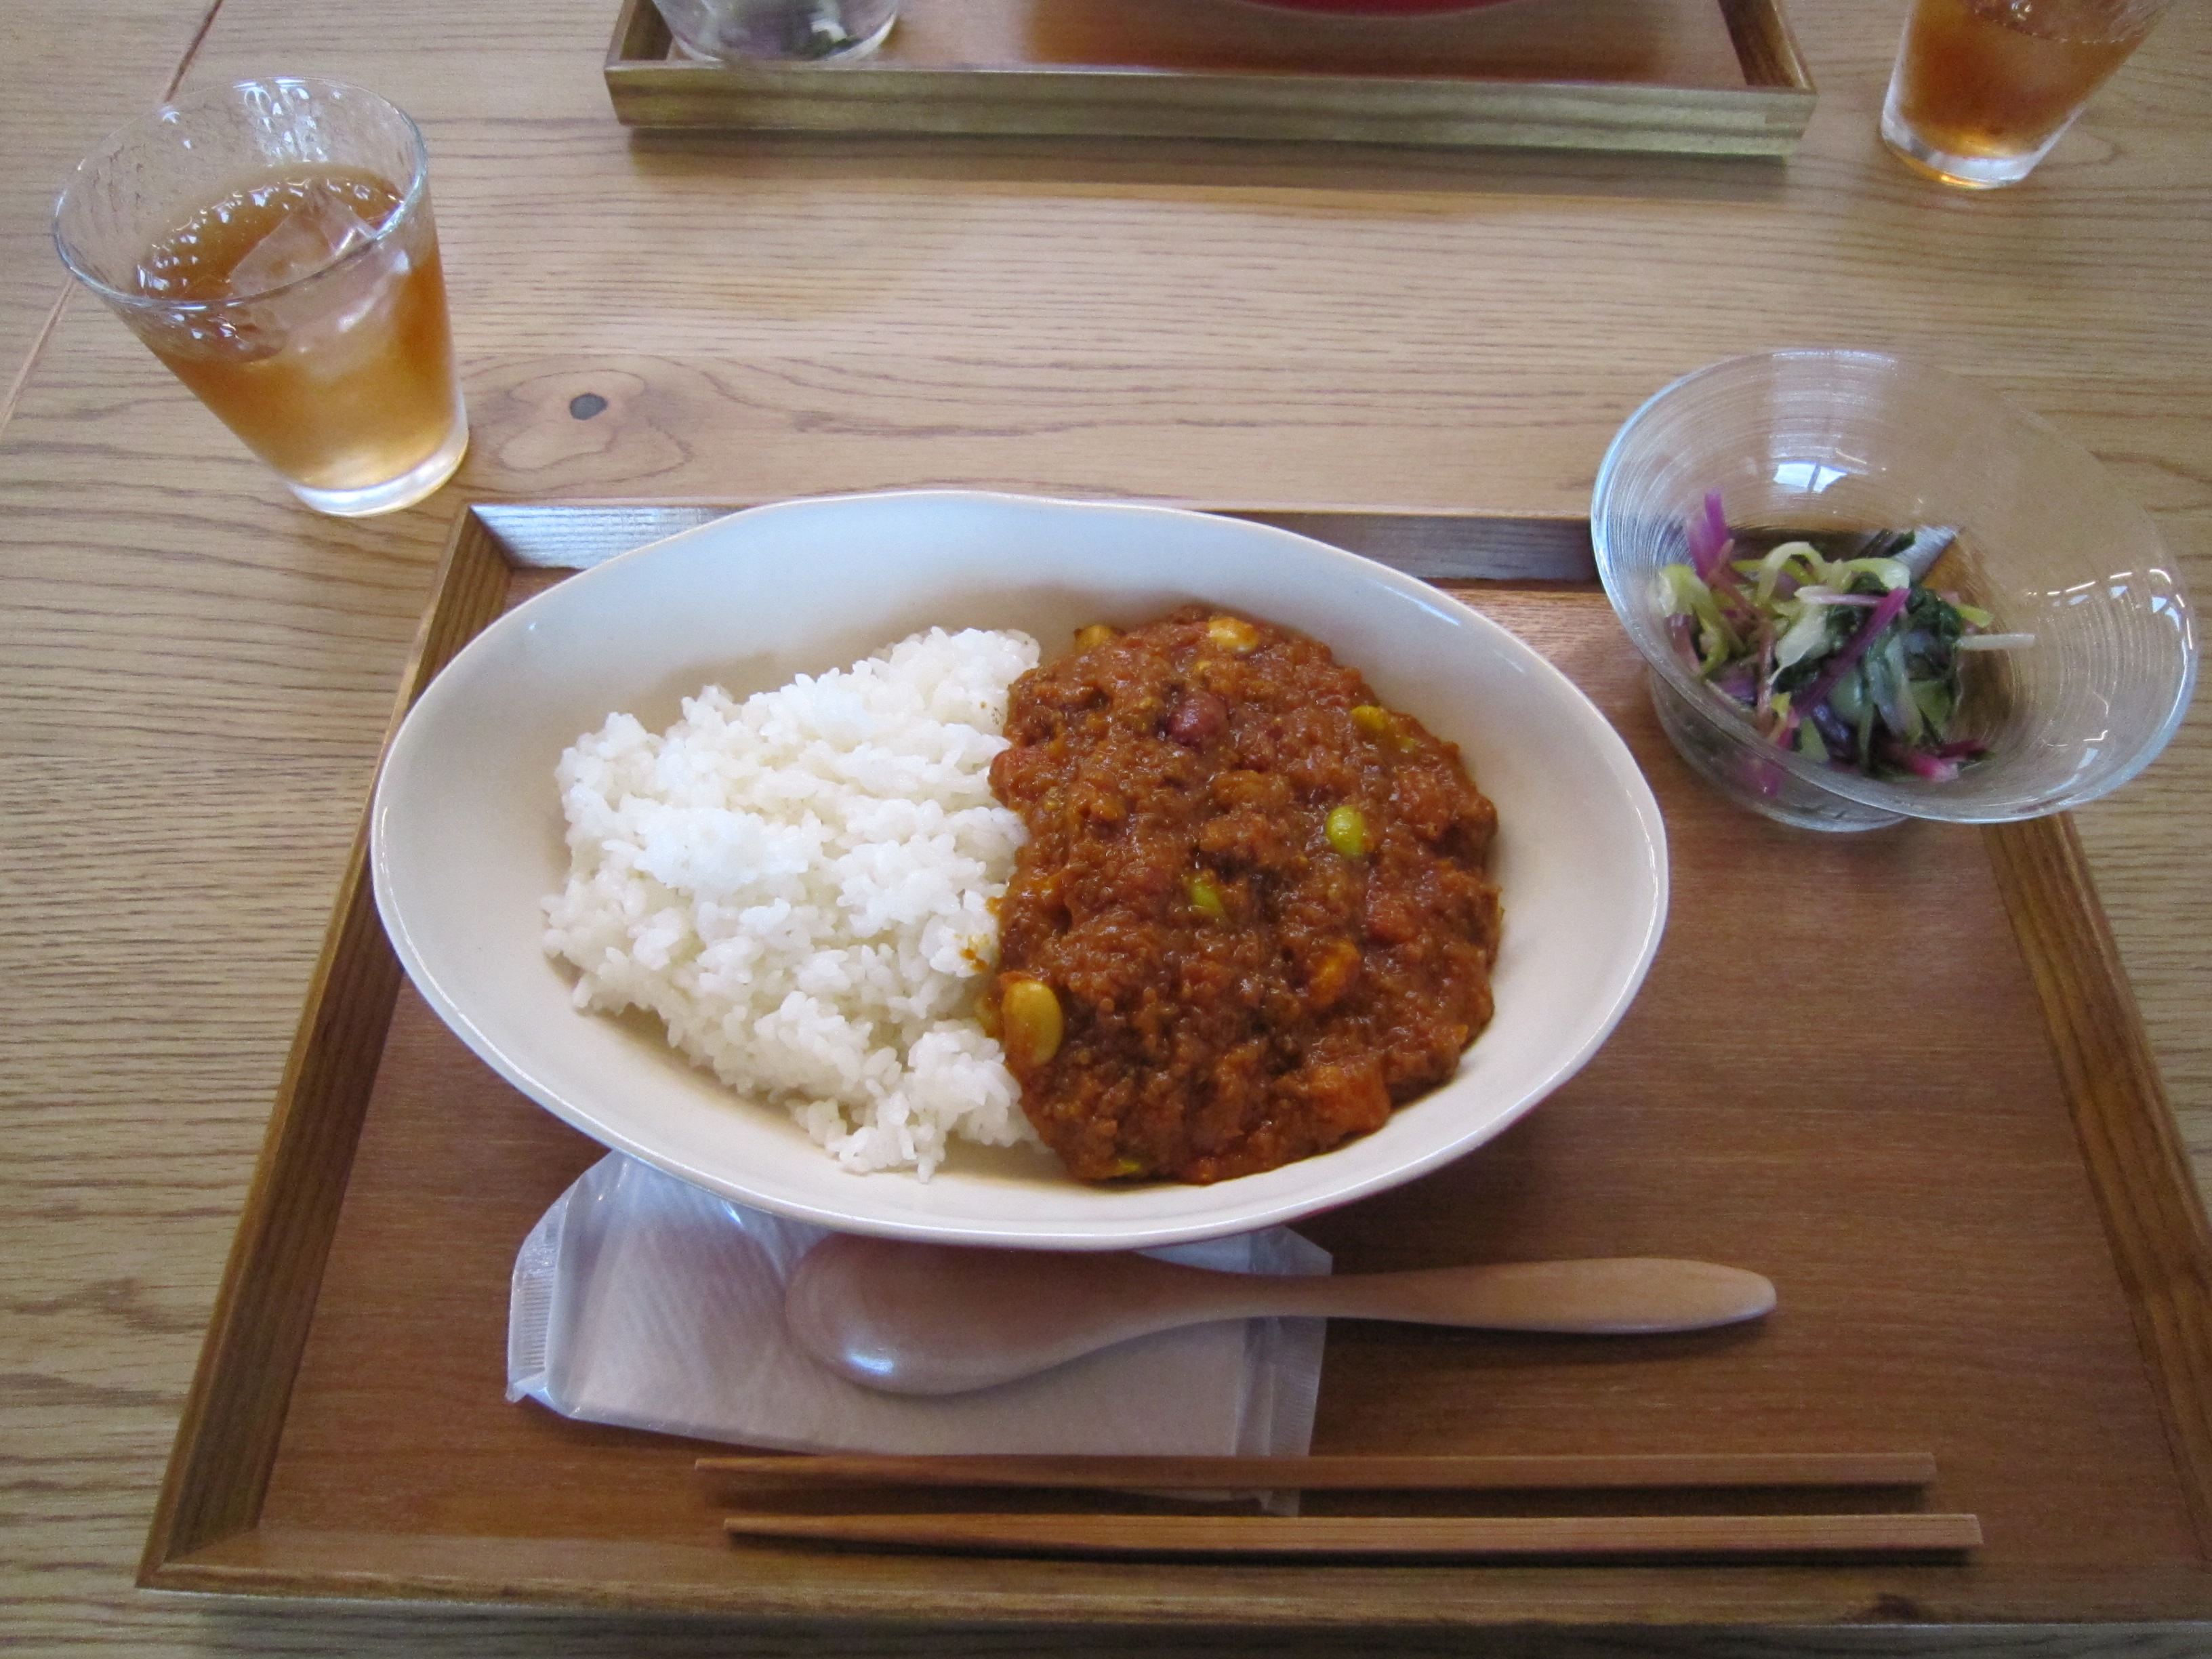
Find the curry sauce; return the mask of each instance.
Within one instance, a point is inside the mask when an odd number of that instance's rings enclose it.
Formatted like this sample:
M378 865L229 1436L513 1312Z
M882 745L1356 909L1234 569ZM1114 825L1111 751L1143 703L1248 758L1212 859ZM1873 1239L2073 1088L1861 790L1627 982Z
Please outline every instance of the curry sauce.
M988 1000L1030 1121L1079 1178L1156 1177L1206 1182L1272 1169L1378 1128L1399 1105L1449 1078L1462 1052L1488 1022L1500 906L1483 866L1497 820L1451 745L1379 703L1364 680L1316 641L1264 623L1193 607L1131 632L1085 629L1074 651L1017 681L991 787L1030 834L1000 909L1000 966Z

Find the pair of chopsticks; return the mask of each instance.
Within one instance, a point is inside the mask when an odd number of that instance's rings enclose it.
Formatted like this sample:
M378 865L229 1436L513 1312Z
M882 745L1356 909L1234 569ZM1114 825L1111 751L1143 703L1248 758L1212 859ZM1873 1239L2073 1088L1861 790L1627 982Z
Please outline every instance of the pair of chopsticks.
M730 1535L1028 1555L1107 1555L1462 1558L1956 1554L1982 1543L1977 1516L1902 1510L1891 1511L1445 1516L1284 1516L1012 1513L791 1513L751 1510L724 1516ZM1621 1491L1632 1489L1921 1488L1935 1477L1934 1460L1925 1454L1239 1457L778 1455L700 1458L696 1468L716 1478L823 1486L871 1485L1143 1490Z

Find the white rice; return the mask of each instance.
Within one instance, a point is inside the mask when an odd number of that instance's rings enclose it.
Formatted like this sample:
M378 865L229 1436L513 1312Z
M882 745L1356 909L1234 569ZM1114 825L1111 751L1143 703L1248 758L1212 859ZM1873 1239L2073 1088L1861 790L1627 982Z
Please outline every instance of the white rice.
M658 1016L675 1047L746 1095L781 1103L843 1166L856 1172L909 1167L926 1180L955 1135L994 1146L1036 1141L998 1045L971 1017L975 995L996 957L994 902L1005 890L1024 830L990 795L987 769L1001 749L1009 685L1038 659L1036 641L1018 633L929 630L854 665L738 702L713 685L684 702L683 720L659 737L620 712L565 753L557 769L572 862L565 890L547 900L547 951L577 967L576 1005L611 1013L635 1006Z

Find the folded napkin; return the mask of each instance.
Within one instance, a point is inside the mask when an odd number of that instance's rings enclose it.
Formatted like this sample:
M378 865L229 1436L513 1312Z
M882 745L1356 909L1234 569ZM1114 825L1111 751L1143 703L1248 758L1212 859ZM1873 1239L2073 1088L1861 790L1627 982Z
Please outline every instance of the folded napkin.
M570 1418L769 1449L804 1451L1303 1455L1309 1449L1326 1324L1319 1319L1266 1319L1197 1326L1129 1341L1030 1378L955 1396L907 1397L865 1389L825 1370L787 1341L782 1322L782 1290L791 1269L826 1231L734 1204L617 1153L591 1168L544 1215L520 1249L509 1304L508 1398L532 1398ZM1153 1252L1166 1259L1234 1272L1327 1273L1328 1254L1284 1228Z

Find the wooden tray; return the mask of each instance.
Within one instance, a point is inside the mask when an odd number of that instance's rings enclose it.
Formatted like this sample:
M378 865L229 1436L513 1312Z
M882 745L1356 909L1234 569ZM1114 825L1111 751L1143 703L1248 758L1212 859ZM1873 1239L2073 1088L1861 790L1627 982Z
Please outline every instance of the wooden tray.
M507 1279L524 1233L599 1150L498 1081L402 986L356 856L343 893L256 1176L148 1545L140 1582L169 1590L510 1601L905 1622L1105 1620L1285 1626L2182 1620L2212 1617L2212 1328L2207 1228L2069 823L2063 817L1985 831L1923 823L1854 837L1794 833L1735 811L1693 782L1657 732L1633 657L1590 580L1586 525L1432 515L1252 514L1423 571L1540 645L1607 710L1650 773L1669 824L1674 882L1668 934L1638 1003L1587 1070L1493 1145L1420 1182L1306 1224L1346 1272L1492 1258L1669 1253L1739 1263L1773 1277L1782 1305L1758 1328L1611 1343L1340 1323L1331 1329L1314 1447L1325 1454L1725 1455L1932 1453L1925 1507L1979 1516L1984 1544L1952 1559L1496 1564L1033 1560L726 1540L693 1458L720 1448L574 1422L502 1398ZM501 608L578 566L712 516L719 507L477 507L458 523L400 702Z
M708 64L678 54L653 0L624 0L604 71L618 118L641 127L797 131L1242 139L1455 147L1531 147L1778 157L1791 154L1810 117L1815 94L1778 0L1547 0L1452 15L1382 21L1322 17L1264 9L1240 0L910 0L880 52L853 64Z

